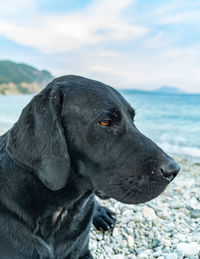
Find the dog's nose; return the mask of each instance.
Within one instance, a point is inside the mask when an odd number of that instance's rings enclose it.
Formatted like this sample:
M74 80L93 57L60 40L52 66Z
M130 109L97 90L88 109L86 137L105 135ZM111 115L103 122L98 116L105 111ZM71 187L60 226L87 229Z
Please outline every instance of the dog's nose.
M172 181L177 175L180 170L180 166L173 160L169 162L162 165L161 168L160 167L162 173L164 177L170 181Z

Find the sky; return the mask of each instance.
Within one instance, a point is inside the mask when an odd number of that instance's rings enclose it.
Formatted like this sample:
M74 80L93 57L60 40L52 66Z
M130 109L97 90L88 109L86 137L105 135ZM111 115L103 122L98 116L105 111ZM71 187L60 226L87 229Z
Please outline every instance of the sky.
M55 77L67 74L75 74L98 80L118 88L135 88L143 90L152 90L164 86L178 87L186 92L195 93L200 93L200 0L194 0L27 0L0 0L0 60L9 60L26 63L40 69L49 70Z

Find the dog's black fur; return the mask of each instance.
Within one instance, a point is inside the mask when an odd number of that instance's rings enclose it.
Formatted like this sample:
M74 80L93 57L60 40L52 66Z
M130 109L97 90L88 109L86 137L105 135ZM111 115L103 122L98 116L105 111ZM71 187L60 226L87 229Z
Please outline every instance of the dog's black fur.
M151 200L160 194L179 171L178 165L148 138L141 134L133 123L134 111L122 96L111 87L96 81L76 76L64 76L54 80L25 107L19 119L12 129L0 137L0 259L35 259L44 258L67 259L85 259L93 258L88 247L89 233L92 220L97 228L105 230L114 224L113 212L97 203L94 198L95 191L100 197L111 197L124 203L135 204Z

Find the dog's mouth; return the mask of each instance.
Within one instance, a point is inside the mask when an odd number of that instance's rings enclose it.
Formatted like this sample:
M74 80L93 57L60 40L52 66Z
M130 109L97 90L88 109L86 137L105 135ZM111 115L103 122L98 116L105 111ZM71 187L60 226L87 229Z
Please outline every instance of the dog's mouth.
M131 177L117 184L118 188L106 188L105 184L101 189L101 187L95 191L95 194L101 199L108 199L112 198L123 203L130 204L138 204L143 203L155 198L161 194L173 179L169 177L163 177L160 171L153 170L155 171L150 175L146 175L140 176L134 180Z
M151 200L155 198L161 194L166 188L171 181L177 176L178 170L173 173L167 175L163 170L153 169L145 173L136 175L132 173L127 175L122 175L117 178L110 180L102 185L97 186L95 193L100 199L107 199L112 198L117 200L123 203L130 204L137 204L146 202ZM114 183L111 188L110 182Z

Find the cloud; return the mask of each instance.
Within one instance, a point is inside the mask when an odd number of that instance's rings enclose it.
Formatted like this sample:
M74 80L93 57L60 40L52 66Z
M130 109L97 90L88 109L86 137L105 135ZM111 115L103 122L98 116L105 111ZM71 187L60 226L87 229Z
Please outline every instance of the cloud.
M5 1L1 0L0 5L0 15L1 19L3 19L11 21L16 21L16 19L20 19L19 20L23 17L25 17L27 13L33 12L36 7L36 0L28 0L30 1L24 0L13 0Z
M87 46L108 42L123 41L133 39L145 34L147 31L147 27L130 24L122 14L123 9L127 8L132 1L130 0L116 0L114 4L112 0L96 0L83 10L62 14L48 14L37 14L34 18L35 24L31 18L23 23L16 21L16 23L10 23L10 21L5 19L0 19L0 33L6 37L21 44L39 49L41 52L50 54L78 49Z
M61 56L53 55L59 64L54 67L54 62L49 62L52 66L51 68L56 76L67 74L77 74L98 80L111 85L117 88L134 88L150 90L165 85L179 87L188 92L199 92L199 88L200 76L197 65L200 59L200 54L197 55L197 50L192 48L184 49L186 48L170 48L163 51L156 49L151 49L151 52L144 48L139 51L136 48L131 54L127 54L111 51L105 52L103 49L89 48L86 50L73 51L66 56Z
M200 75L198 70L200 57L199 51L200 45L199 27L200 21L198 14L200 5L198 1L179 0L157 1L115 0L94 0L83 8L71 11L62 11L59 15L57 10L50 13L43 9L39 9L39 0L30 0L30 6L23 0L11 0L13 16L9 14L8 5L4 0L4 7L8 10L7 14L0 9L0 34L24 46L29 46L35 50L29 60L26 52L26 62L31 64L48 69L56 76L73 73L96 79L120 88L129 88L154 89L163 85L176 86L191 92L199 92ZM20 53L20 62L24 58Z
M177 25L180 24L192 24L197 23L199 26L200 24L199 14L200 2L195 0L193 1L183 0L181 1L177 0L175 1L171 1L162 3L157 9L156 7L155 13L158 18L158 22L161 24Z

